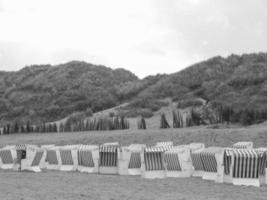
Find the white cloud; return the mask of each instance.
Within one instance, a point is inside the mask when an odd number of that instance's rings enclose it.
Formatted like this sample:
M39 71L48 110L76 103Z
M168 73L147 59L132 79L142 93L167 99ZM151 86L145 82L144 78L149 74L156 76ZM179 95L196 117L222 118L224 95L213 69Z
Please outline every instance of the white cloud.
M66 62L72 60L83 60L94 63L107 65L113 67L124 67L131 70L141 77L150 74L174 72L195 62L218 54L239 53L250 51L266 51L266 29L267 17L262 1L238 0L234 2L222 0L139 0L132 1L128 0L25 0L0 0L0 55L0 69L9 70L19 69L26 65L32 64L49 63L54 64ZM249 12L254 15L248 17ZM239 8L242 3L242 9Z

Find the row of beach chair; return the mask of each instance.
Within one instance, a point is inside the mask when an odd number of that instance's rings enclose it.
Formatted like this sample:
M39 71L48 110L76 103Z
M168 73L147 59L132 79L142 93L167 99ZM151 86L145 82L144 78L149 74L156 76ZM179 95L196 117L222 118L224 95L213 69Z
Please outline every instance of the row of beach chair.
M47 145L38 146L29 144L17 145L9 145L0 149L0 169L7 170L27 171L40 172L44 170L75 171L91 173L127 175L139 175L144 178L157 178L174 177L178 178L187 177L200 177L205 180L210 180L219 183L230 183L236 185L246 185L259 186L267 183L267 177L266 173L267 165L267 148L253 148L253 142L239 142L230 147L207 147L202 143L194 143L176 146L171 142L159 142L153 146L147 146L143 144L134 144L127 146L122 146L117 142L114 143L106 143L102 145L67 145L63 146Z

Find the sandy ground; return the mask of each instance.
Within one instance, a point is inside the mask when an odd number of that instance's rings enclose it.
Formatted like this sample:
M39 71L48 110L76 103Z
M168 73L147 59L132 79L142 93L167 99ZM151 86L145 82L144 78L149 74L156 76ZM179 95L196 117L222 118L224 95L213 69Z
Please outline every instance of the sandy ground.
M102 199L107 200L124 199L138 199L142 200L155 199L196 200L221 200L234 199L238 200L251 199L267 199L267 186L263 186L259 188L251 187L235 186L227 184L220 184L196 178L189 178L183 179L171 178L160 180L147 180L140 177L99 175L97 174L84 174L77 172L70 172L48 171L40 173L6 171L0 170L0 200L40 200L44 199L55 200L62 199L66 200L71 199ZM34 144L75 144L79 143L86 144L99 144L105 142L111 142L118 141L123 145L127 145L133 143L155 144L155 142L172 140L175 144L184 144L192 142L202 142L209 146L232 146L233 142L249 140L253 141L256 147L267 146L267 126L260 126L243 128L221 129L208 129L205 127L198 127L183 129L155 130L137 131L130 130L126 131L108 131L73 133L31 134L21 134L0 136L0 147L9 144L27 143Z
M148 200L152 199L164 200L226 200L230 199L241 200L249 199L266 200L267 192L267 185L259 188L251 187L235 186L227 184L216 184L210 181L204 181L198 178L177 179L173 178L150 180L142 179L137 177L109 175L83 174L76 172L58 172L52 171L40 173L20 172L6 172L0 171L0 199L7 200L78 200L82 199L115 200L137 199Z

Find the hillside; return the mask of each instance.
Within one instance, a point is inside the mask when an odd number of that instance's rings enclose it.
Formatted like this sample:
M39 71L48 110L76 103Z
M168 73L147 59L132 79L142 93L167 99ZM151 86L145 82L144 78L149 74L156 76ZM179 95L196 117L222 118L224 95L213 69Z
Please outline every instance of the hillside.
M0 72L0 116L2 123L16 120L25 123L26 119L35 122L45 122L60 119L74 112L90 109L94 112L117 105L119 100L116 91L116 86L139 79L135 75L128 71L123 69L117 69L113 70L103 66L98 66L83 62L73 61L68 63L55 66L45 65L32 66L26 67L17 72Z
M161 99L170 98L182 108L198 105L200 100L204 100L209 103L218 103L224 106L229 106L237 113L244 109L266 111L267 109L267 53L260 53L256 54L232 55L226 58L220 57L215 57L193 65L179 72L167 75L161 75L149 76L143 79L139 79L132 73L123 69L117 69L113 70L104 66L98 66L83 62L74 61L64 64L54 66L48 65L37 65L26 67L19 71L15 72L0 72L0 119L2 124L17 121L24 123L29 119L34 123L43 122L56 121L66 117L75 112L84 111L93 112L97 112L120 105L128 105L121 108L119 113L129 117L135 117L141 115L148 117L158 113L162 107L167 106ZM267 112L262 114L266 117ZM237 118L241 117L237 114Z
M164 77L153 86L149 87L140 94L140 96L153 96L153 98L171 97L176 101L197 98L202 98L208 101L216 101L226 105L231 105L238 109L244 108L265 109L267 105L267 53L260 53L258 54L247 54L240 56L236 55L232 55L226 58L219 57L215 57L203 62L198 63L187 68L179 72Z
M218 56L193 65L179 72L163 76L154 84L141 91L138 96L128 107L132 105L132 109L138 109L151 108L155 112L154 107L158 107L154 102L160 99L171 98L173 102L177 104L177 108L182 109L186 108L204 106L204 110L200 115L204 112L208 115L216 113L221 113L218 116L224 115L223 119L236 123L241 123L245 125L249 125L255 123L259 123L267 119L267 53L260 53L256 54L232 55L226 58ZM166 105L158 105L161 107Z

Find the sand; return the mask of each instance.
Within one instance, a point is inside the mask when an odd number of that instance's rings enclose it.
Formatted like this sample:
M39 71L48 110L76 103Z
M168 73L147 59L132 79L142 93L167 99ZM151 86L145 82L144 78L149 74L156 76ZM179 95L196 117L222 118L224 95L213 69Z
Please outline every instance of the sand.
M169 200L223 200L233 199L238 200L252 199L265 200L267 195L267 185L259 188L254 187L236 186L228 184L221 184L210 181L205 181L199 178L195 178L177 179L173 178L149 180L131 176L102 175L94 174L84 174L76 172L61 172L53 171L38 173L22 172L0 171L0 199L7 200L12 200L16 199L21 200L72 200L86 200L90 199L107 200L112 200L119 199L123 200L130 199L151 200L155 199L162 200L162 199Z

